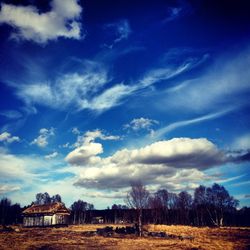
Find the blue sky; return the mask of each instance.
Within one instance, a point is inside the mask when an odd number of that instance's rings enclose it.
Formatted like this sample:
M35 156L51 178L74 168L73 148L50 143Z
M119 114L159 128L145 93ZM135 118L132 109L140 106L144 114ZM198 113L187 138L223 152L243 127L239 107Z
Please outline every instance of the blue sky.
M142 180L152 192L160 188L166 188L173 193L186 190L191 193L199 184L210 185L215 182L225 186L235 198L239 199L241 206L250 205L250 175L249 171L250 129L249 107L250 77L250 4L246 1L195 1L139 1L55 0L37 1L31 0L17 1L5 0L1 2L0 17L0 159L0 196L9 198L24 205L30 204L37 192L48 192L52 195L59 193L68 206L79 198L95 204L96 208L104 208L115 203L121 203L132 181Z

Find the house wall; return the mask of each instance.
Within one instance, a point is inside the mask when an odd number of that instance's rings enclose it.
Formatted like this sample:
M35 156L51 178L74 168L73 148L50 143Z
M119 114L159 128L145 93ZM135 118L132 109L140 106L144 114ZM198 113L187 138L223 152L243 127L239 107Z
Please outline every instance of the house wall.
M53 216L49 215L45 215L44 218L44 226L48 226L52 225L53 220Z
M68 224L68 216L66 215L61 215L56 214L52 215L36 216L25 216L23 219L23 226L27 227L42 226L62 225Z
M34 217L24 217L23 221L23 225L28 227L31 226L43 226L44 224L44 220L43 216L38 216Z

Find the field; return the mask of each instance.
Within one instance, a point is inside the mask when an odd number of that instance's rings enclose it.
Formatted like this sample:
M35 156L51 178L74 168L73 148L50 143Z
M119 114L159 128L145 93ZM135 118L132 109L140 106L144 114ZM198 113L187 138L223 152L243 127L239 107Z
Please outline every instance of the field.
M20 250L25 249L54 249L58 250L65 249L101 249L103 250L108 249L112 250L119 249L139 250L150 249L177 249L202 250L202 249L215 250L224 249L222 250L232 249L239 250L250 249L250 228L209 228L207 227L201 228L186 226L148 225L144 227L147 230L152 232L161 231L169 234L184 237L170 239L151 237L144 237L140 238L135 236L117 235L111 237L95 236L86 236L85 231L93 231L107 225L83 225L81 226L71 226L63 228L31 228L13 227L17 230L13 232L0 232L0 249L16 249ZM189 236L190 238L185 238L185 236ZM112 225L115 227L118 225Z

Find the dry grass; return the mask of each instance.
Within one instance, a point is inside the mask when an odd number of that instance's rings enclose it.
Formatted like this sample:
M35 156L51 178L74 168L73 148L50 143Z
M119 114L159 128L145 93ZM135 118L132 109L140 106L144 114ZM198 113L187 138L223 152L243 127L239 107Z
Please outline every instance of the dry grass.
M117 249L126 250L163 249L176 249L202 250L200 249L217 250L221 249L225 250L229 249L236 250L250 249L250 228L200 228L185 226L149 225L144 227L149 231L163 231L169 234L180 236L193 236L194 240L188 239L167 239L147 237L139 238L132 236L121 236L105 238L106 237L99 236L87 237L82 233L86 231L92 231L107 225L84 225L80 226L70 226L66 228L19 228L19 232L0 233L0 249L16 249L20 250L25 249L54 249L58 250L65 249L101 249L103 250L108 249L113 250ZM118 225L112 225L115 227Z

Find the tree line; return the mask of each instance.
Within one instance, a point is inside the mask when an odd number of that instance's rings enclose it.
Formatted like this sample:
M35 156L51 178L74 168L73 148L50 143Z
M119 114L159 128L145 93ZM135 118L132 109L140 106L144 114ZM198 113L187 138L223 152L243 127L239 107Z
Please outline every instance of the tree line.
M136 223L140 229L144 223L162 224L176 224L200 226L250 226L250 207L244 207L238 210L239 201L229 194L225 187L215 183L210 188L202 185L196 188L192 197L188 192L184 191L177 194L164 189L160 189L151 194L142 183L138 182L132 184L125 200L125 204L114 204L103 210L96 210L93 204L87 202L79 199L70 206L71 215L70 220L72 224L77 224L92 223L96 217L102 217L104 223L120 223L125 222L132 223ZM34 204L41 205L57 202L63 202L61 196L58 194L51 196L46 192L36 194L35 200L28 206L22 208L19 204L12 204L11 200L7 198L2 198L0 202L0 221L2 225L23 223L21 214L24 209Z

